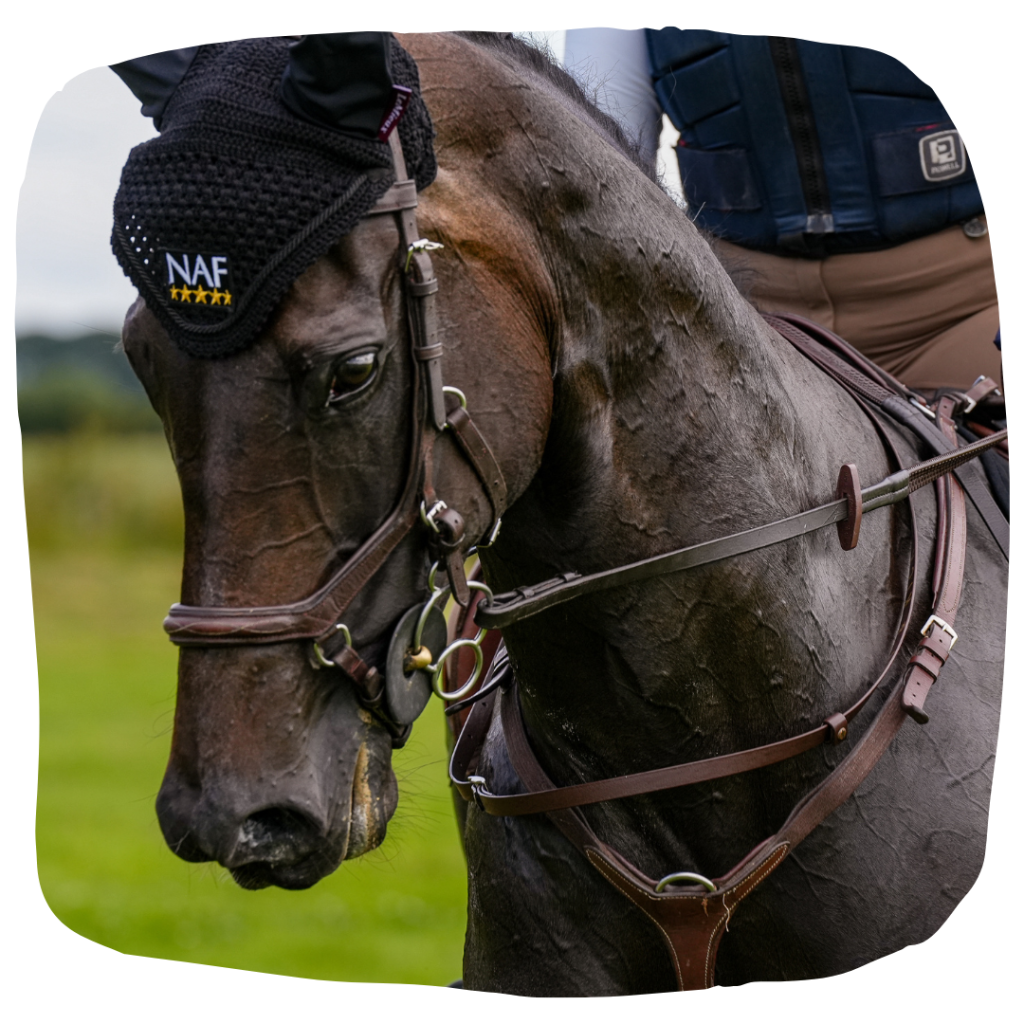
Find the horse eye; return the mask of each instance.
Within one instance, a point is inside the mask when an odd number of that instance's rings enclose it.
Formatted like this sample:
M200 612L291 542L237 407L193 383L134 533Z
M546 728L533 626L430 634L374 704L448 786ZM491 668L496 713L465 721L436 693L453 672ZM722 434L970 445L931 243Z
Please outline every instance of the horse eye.
M327 406L342 401L359 390L371 380L377 368L377 353L367 352L348 357L336 369L330 387L326 403Z

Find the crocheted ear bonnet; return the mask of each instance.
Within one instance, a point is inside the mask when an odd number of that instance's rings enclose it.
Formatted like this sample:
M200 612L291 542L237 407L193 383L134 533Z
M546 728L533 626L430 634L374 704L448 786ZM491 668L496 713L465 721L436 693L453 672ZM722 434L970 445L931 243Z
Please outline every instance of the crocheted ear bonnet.
M357 138L294 116L280 99L281 78L288 59L287 38L252 39L201 47L163 113L161 135L131 150L114 204L113 250L122 268L179 347L193 356L220 357L241 350L253 341L292 282L356 224L395 180L388 143ZM420 94L418 72L412 57L392 37L390 58L393 81L414 91L398 129L406 163L420 190L436 177L432 124Z

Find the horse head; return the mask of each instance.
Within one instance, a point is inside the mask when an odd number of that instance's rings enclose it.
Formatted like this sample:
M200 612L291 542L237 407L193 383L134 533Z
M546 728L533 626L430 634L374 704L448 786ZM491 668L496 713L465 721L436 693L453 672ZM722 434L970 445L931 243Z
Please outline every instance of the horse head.
M165 626L181 646L178 695L170 759L156 807L169 846L186 861L218 860L245 887L303 888L381 843L398 798L390 757L426 700L422 669L398 668L400 686L416 675L421 695L397 712L389 705L396 645L400 664L428 593L428 571L440 552L452 563L495 528L496 500L446 427L448 409L438 409L437 381L422 368L411 323L418 316L403 282L417 271L400 223L411 207L380 213L381 202L293 280L251 343L217 358L201 358L177 341L157 314L161 297L143 295L129 311L123 331L124 350L160 415L181 484L186 523L182 597ZM474 183L443 179L421 197L419 228L463 257L458 280L443 270L441 288L471 314L454 325L442 308L436 337L444 346L444 378L468 398L477 436L494 439L491 451L512 500L524 489L540 460L550 409L550 376L539 263L507 215L496 215L489 228L503 233L506 252L522 249L515 278L494 274L474 252L482 227L471 214ZM345 648L358 654L354 679L325 658L343 626ZM506 310L517 282L532 289L536 302L510 317ZM435 660L446 640L443 621L436 611L426 626ZM366 672L379 690L389 678L387 693L367 692ZM480 352L493 353L485 373Z

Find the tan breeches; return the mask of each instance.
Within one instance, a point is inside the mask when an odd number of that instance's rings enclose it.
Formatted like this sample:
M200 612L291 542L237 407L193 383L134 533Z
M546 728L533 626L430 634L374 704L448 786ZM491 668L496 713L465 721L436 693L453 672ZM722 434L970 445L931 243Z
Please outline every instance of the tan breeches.
M1001 356L993 341L999 326L998 309L989 238L969 238L958 225L884 251L829 256L822 260L780 257L717 241L716 250L752 302L763 312L790 312L800 314L839 334L875 362L912 388L928 391L942 387L967 388L982 374L1001 382Z

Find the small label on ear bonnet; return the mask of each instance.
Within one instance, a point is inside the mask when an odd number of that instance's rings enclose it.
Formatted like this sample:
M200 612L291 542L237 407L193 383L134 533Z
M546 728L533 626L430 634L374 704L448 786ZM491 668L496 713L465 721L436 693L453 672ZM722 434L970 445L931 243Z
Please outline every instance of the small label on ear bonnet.
M230 308L232 304L230 285L229 258L225 255L172 251L163 251L166 273L165 282L170 300L177 304Z
M396 84L393 88L392 106L382 119L377 136L378 141L387 141L391 133L398 123L405 112L412 97L412 89Z

